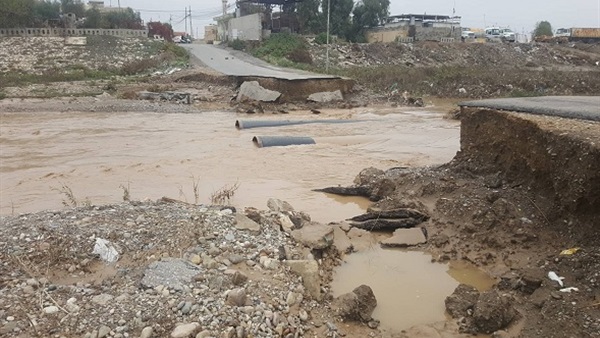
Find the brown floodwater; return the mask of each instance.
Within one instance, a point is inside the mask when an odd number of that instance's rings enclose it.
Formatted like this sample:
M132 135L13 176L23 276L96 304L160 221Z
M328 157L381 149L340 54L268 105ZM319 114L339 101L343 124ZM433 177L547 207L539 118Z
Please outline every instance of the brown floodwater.
M257 117L221 112L191 114L46 112L42 113L0 113L0 214L12 214L62 208L62 201L69 199L60 191L67 186L79 202L90 201L93 205L122 201L124 187L128 187L132 199L157 199L165 196L190 202L209 203L211 195L223 186L238 183L239 187L230 203L239 207L252 206L265 210L267 200L272 197L289 201L296 209L308 212L315 220L325 222L340 220L362 212L370 204L364 198L340 197L311 191L316 188L334 185L349 185L361 169L372 166L384 169L397 166L420 166L448 162L459 148L459 126L457 122L442 119L441 114L424 110L409 111L398 109L377 110L365 108L359 111L331 111L318 116L266 115ZM347 124L315 124L241 130L234 128L235 120L248 118L273 119L292 119L341 118L367 121ZM277 135L312 136L318 144L284 147L256 148L251 141L253 136L272 136ZM198 186L196 197L194 185Z
M398 331L407 329L415 325L423 325L446 320L444 300L461 283L471 285L482 291L490 289L495 281L482 271L464 263L452 262L451 264L431 263L431 256L423 252L388 249L384 249L376 246L369 249L348 255L344 259L344 264L336 268L332 285L332 290L335 297L351 291L362 284L370 286L378 302L372 317L381 321L381 328L385 330Z

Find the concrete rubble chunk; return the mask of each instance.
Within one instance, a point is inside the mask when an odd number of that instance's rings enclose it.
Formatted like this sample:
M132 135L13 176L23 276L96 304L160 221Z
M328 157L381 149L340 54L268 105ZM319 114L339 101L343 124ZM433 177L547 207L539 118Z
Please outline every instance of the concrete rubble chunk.
M321 289L319 271L319 267L318 263L314 260L291 260L284 263L289 267L291 271L302 277L304 286L310 295L317 301L321 300Z
M237 213L235 216L235 225L236 229L248 231L253 234L259 234L261 230L261 226L257 223L243 214Z
M276 91L274 91L264 88L256 81L244 81L240 87L237 98L237 101L249 101L274 102L278 100L282 94Z
M306 246L312 249L324 249L330 246L333 242L333 228L329 226L316 223L312 223L309 225L305 226L300 229L294 230L291 232L291 236L296 242L301 243Z
M324 92L314 93L310 95L309 96L307 100L309 101L323 103L339 101L343 101L343 96L341 91L339 90L335 90L337 91L329 92Z
M353 251L353 247L352 243L344 231L340 226L333 226L333 234L334 238L333 241L333 245L337 251L343 254L350 253Z
M381 245L385 247L407 247L422 244L427 242L427 238L421 228L415 228L405 229L401 228L394 231L393 236L382 241L381 240Z
M141 285L145 288L154 288L159 286L174 287L180 288L192 281L193 278L201 272L201 269L193 264L183 259L167 258L162 260L153 262L148 266L144 272L144 276L141 281Z

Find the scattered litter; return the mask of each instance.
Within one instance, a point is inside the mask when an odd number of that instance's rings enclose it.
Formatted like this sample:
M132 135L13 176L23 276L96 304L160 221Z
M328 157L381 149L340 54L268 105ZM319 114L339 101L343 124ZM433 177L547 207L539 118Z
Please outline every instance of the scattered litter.
M107 240L100 238L96 238L96 242L92 253L99 255L101 259L109 263L112 263L118 260L119 254L113 245Z
M565 285L564 284L562 280L564 279L564 277L560 277L553 271L549 271L548 273L548 277L549 279L557 282L561 287Z
M575 287L566 287L568 288L563 288L558 291L562 292L569 293L572 291L579 291L579 289Z
M561 251L560 255L572 255L576 253L576 252L580 250L580 248L578 247L573 247L575 248L566 249L562 251Z

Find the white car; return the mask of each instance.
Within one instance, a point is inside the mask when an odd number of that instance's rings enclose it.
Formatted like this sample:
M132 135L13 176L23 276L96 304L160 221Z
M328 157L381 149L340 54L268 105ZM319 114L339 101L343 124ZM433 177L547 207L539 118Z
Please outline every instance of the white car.
M464 39L474 39L475 37L475 33L469 30L463 30L461 34L461 37Z
M571 33L570 29L564 28L561 28L557 29L554 36L557 37L570 37Z
M501 40L508 42L515 42L516 40L516 36L515 34L511 29L507 28L501 28L500 30Z

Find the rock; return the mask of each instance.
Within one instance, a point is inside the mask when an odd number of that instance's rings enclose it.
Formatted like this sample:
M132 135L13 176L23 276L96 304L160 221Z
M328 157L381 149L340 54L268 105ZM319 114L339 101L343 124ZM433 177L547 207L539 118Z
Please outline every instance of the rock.
M200 255L196 254L194 254L189 257L189 261L193 264L198 265L202 263L202 259Z
M92 298L92 302L99 305L106 305L115 297L109 294L101 294L93 297Z
M207 338L211 337L211 332L208 330L204 330L202 331L196 335L196 338Z
M261 229L260 225L243 214L237 213L235 216L235 225L236 229L246 231L248 231L253 234L259 234L261 230Z
M302 322L306 322L309 318L308 312L303 309L302 308L299 312L299 318Z
M352 228L346 233L351 242L355 251L359 251L366 250L372 247L377 241L373 234L366 230L361 229L357 228Z
M237 102L251 100L249 101L271 102L275 102L279 99L282 94L276 91L269 90L263 87L256 81L244 81L240 87L237 97Z
M477 303L479 297L479 293L474 287L464 284L460 284L454 291L452 294L445 299L445 303L446 311L454 318L467 317L471 315L476 303Z
M47 306L49 307L45 307L43 310L45 314L53 314L59 312L59 308L56 306Z
M280 263L279 260L275 259L265 256L261 256L260 259L260 263L265 269L272 270L278 268Z
M333 300L332 307L335 312L343 318L348 320L352 320L364 322L369 322L372 318L372 313L377 305L377 301L371 288L366 285L361 285L353 290L352 292L344 294Z
M508 333L509 332L502 330L501 330L494 332L491 336L491 338L512 338L512 335Z
M338 252L344 254L351 253L353 249L353 246L350 240L344 231L338 226L333 226L333 245Z
M306 246L312 249L324 249L330 246L333 242L333 228L329 226L324 225L317 223L311 223L311 224L300 229L292 231L291 236L296 242L301 243Z
M279 214L278 219L280 226L281 224L281 229L287 233L291 233L295 228L296 227L288 215L283 214Z
M398 229L394 231L393 236L380 242L383 247L407 247L422 244L428 242L425 235L421 228L411 228L409 229Z
M107 337L111 331L111 328L105 325L103 325L98 329L98 333L97 337L100 338Z
M238 254L233 254L228 257L229 261L233 264L238 264L243 262L247 259L246 258Z
M226 303L233 306L244 306L246 303L247 296L246 294L246 290L243 288L238 288L232 290L227 293L226 298Z
M181 308L181 313L184 315L186 315L190 313L192 308L192 302L187 300Z
M172 332L171 335L172 338L183 338L190 337L197 329L201 325L197 322L193 322L191 323L178 325Z
M242 285L248 280L248 277L243 273L239 271L235 271L235 272L232 277L232 284L237 286Z
M320 301L321 299L321 289L319 271L319 267L317 262L313 260L290 260L286 261L286 265L290 268L291 271L297 274L302 277L303 284L307 291L315 300Z
M33 288L37 288L41 285L39 283L36 279L32 278L29 278L31 279L27 279L26 282L27 285L33 287Z
M277 199L271 198L267 201L267 205L270 211L281 213L284 212L292 212L295 210L294 209L288 202Z
M481 294L475 306L473 314L473 325L477 332L482 333L490 334L496 331L506 328L516 316L516 311L512 305L513 300L510 296L500 295L495 289Z
M168 287L177 287L181 288L184 284L188 284L197 275L201 272L200 268L193 264L185 260L172 258L164 258L163 260L153 262L148 266L144 272L144 276L141 281L141 285L145 288L154 288L161 285Z
M153 328L150 326L146 326L148 327L143 327L145 328L141 331L140 338L151 338L153 334Z
M324 92L314 93L310 95L309 96L307 100L308 101L322 103L332 102L339 101L343 101L343 96L340 90L335 90L337 91L329 92Z

